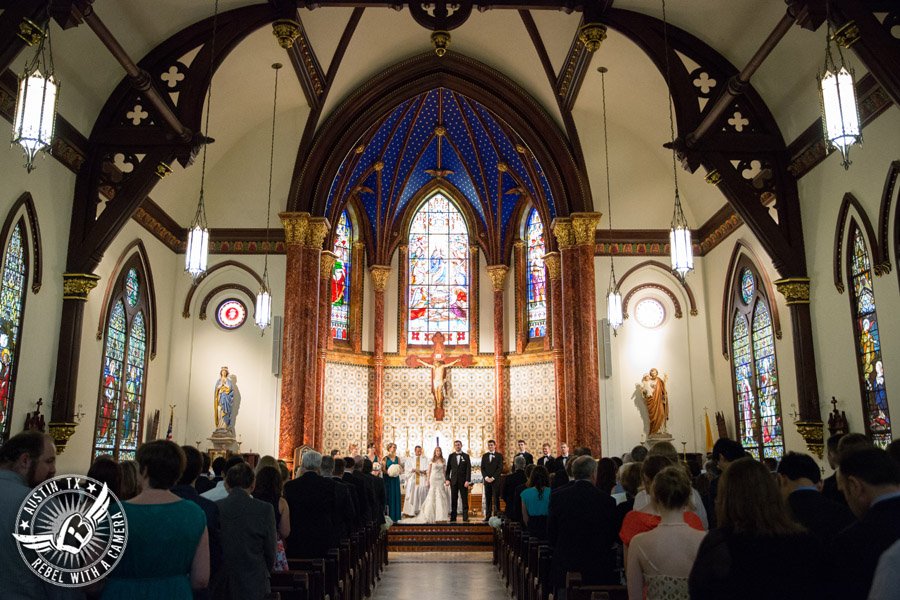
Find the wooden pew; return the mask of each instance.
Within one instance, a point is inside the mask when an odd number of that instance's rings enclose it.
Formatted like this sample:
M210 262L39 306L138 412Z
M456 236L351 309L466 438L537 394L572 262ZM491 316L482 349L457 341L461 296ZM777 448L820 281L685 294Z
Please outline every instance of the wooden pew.
M285 572L270 573L270 584L272 594L277 594L280 600L314 600L314 596L310 595L310 582L308 573L301 571L289 571Z
M325 600L326 596L330 600L335 600L332 596L328 595L326 586L325 565L325 559L295 559L289 558L288 561L290 572L300 572L308 574L309 584L308 588L310 600Z
M627 587L618 585L596 585L588 586L582 585L582 581L580 573L569 572L566 576L566 592L567 600L593 600L593 594L606 594L607 600L628 600Z

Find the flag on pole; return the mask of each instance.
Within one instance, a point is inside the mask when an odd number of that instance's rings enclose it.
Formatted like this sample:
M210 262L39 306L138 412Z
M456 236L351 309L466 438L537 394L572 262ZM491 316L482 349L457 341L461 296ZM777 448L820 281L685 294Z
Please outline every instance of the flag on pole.
M170 417L166 437L167 440L172 440L173 422L174 407L172 406L170 409ZM708 427L708 422L707 425Z
M711 452L713 447L713 439L711 430L710 423L707 412L705 412L705 420L706 442L706 452Z

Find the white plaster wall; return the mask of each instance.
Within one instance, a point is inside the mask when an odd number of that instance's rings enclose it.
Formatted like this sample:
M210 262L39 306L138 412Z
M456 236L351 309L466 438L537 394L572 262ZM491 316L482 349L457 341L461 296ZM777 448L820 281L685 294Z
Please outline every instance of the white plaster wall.
M479 314L479 345L478 349L479 353L488 353L493 354L494 350L493 319L493 293L491 280L486 268L487 264L481 250L479 250L479 295L478 300L479 304L478 308Z
M516 353L516 299L515 284L517 275L514 260L507 274L503 296L504 308L503 312L504 324L503 334L504 342L504 351L508 353ZM493 332L493 301L491 301L492 312L490 317L486 323Z
M363 274L363 306L361 348L363 352L374 352L374 292L371 277L366 269ZM358 268L367 268L363 264Z
M391 259L391 271L388 279L385 294L384 352L389 353L397 353L399 349L399 316L398 312L399 302L399 268L407 268L407 265L399 266L399 252L395 252ZM374 336L374 293L369 311L372 315L372 331ZM369 281L372 276L368 276Z

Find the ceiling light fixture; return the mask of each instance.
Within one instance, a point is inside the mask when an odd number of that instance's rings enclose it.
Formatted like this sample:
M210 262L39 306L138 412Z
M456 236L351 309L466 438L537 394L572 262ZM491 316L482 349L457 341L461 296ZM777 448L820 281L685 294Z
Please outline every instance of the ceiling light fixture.
M39 36L38 46L32 59L26 66L19 80L13 131L12 144L19 144L24 149L26 157L25 167L29 173L34 169L34 158L39 151L49 149L53 138L59 87L59 81L55 78L50 35L50 16L42 29L33 24L31 35L25 40L29 41Z
M270 152L270 162L268 188L268 197L266 215L266 239L264 247L265 261L263 280L258 290L256 299L255 322L263 335L271 320L271 309L272 299L268 276L269 232L272 190L276 121L278 78L278 72L282 67L282 63L275 63L271 66L275 71L275 81L273 107L272 130Z
M862 141L853 69L846 66L841 47L840 40L836 39L839 33L834 31L829 12L826 19L826 51L823 72L817 75L825 140L831 150L837 149L841 152L842 160L841 165L846 169L850 167L849 147ZM840 65L836 64L832 56L831 45L832 40L836 41L837 51Z
M613 255L610 250L610 276L607 297L607 317L609 324L613 329L614 336L617 335L617 328L623 324L623 314L622 299L615 276ZM601 74L602 101L603 113L604 139L607 194L608 205L607 214L610 235L612 234L610 178L609 159L607 115L605 89L605 74L609 70L605 67L599 67L598 70Z

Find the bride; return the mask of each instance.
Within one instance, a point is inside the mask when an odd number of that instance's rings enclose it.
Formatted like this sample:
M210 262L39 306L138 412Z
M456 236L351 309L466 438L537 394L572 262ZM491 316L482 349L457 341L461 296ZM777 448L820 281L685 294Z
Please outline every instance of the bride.
M436 447L428 471L427 483L429 490L425 501L420 512L416 517L409 519L403 519L402 524L424 524L449 521L450 495L449 489L445 484L445 463L440 446Z

